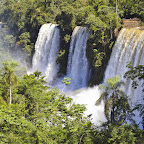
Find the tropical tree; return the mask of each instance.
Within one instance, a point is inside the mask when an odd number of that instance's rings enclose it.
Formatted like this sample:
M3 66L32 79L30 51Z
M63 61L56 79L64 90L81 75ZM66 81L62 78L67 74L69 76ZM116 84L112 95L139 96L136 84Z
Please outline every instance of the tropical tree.
M131 62L130 61L127 65L127 66L129 69L130 70L126 72L124 77L130 79L134 80L133 81L132 85L133 85L134 88L137 88L138 84L138 80L144 80L144 65L139 65L135 67L133 67ZM143 84L142 86L144 86L144 81Z
M128 103L127 98L123 91L120 88L121 85L125 83L121 82L119 77L117 75L116 77L108 79L106 85L107 86L100 86L100 87L103 91L103 92L100 97L96 102L96 105L98 105L100 104L102 100L104 100L105 106L104 112L107 119L110 123L114 124L119 122L126 121L126 120L128 117L129 119L128 114L130 114L130 107Z
M17 81L18 80L14 69L15 69L16 65L17 66L19 65L15 62L11 62L11 64L9 61L5 61L4 63L3 61L3 68L1 70L1 77L2 81L0 81L4 83L2 84L7 84L9 87L9 102L11 105L12 101L12 87Z
M62 91L63 92L67 85L69 85L71 82L70 83L71 79L72 78L66 77L64 79L63 77L62 83L66 85L65 86Z
M127 65L127 66L129 69L130 70L126 72L124 77L128 79L129 79L133 80L132 85L134 88L135 90L138 86L139 84L139 81L143 80L142 81L142 86L144 86L144 65L139 65L135 67L133 67L131 62L130 61ZM144 104L137 104L134 108L133 110L138 110L140 113L140 117L142 117L142 122L143 128L144 130ZM144 88L143 91L144 93Z
M14 105L18 104L18 112L23 114L22 117L29 122L30 122L37 128L36 132L38 135L39 139L39 143L76 143L80 141L83 142L89 143L92 141L90 132L92 128L89 119L83 117L83 113L85 109L84 105L74 104L72 103L72 99L64 95L59 93L58 89L55 88L51 90L47 87L43 77L40 72L36 71L35 73L28 75L24 75L22 79L21 79L16 88L18 97L23 97L23 101L15 101ZM70 83L67 80L66 84ZM19 108L20 106L23 108Z

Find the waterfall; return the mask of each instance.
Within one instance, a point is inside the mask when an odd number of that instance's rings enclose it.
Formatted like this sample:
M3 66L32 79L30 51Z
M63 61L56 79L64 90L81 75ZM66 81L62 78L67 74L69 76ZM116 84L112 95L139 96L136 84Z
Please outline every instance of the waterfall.
M105 72L104 79L103 83L105 84L107 79L114 77L117 75L125 82L125 86L123 88L124 92L126 93L129 98L130 105L134 105L138 103L144 103L144 93L142 93L142 80L140 84L137 89L134 90L132 87L132 80L123 79L124 74L129 70L126 66L128 61L132 62L134 67L138 65L144 65L144 31L136 29L122 29L120 32L116 42L115 42L109 62ZM59 30L56 25L52 24L46 24L41 27L35 47L35 52L33 60L33 71L37 69L41 71L43 75L45 75L49 83L53 81L58 71L58 66L56 63L56 59L59 48L60 38L59 34ZM67 72L66 76L71 78L71 83L69 86L71 90L79 89L87 86L89 77L89 66L88 61L86 55L86 46L89 35L87 28L83 27L76 27L72 33L70 46L68 59ZM96 100L100 97L101 93L97 85L96 87L90 88L85 88L81 90L76 91L67 93L68 96L72 97L74 102L81 104L85 104L87 109L85 113L87 115L92 115L92 122L97 124L101 121L105 121L106 119L104 115L104 104L103 102L98 106L95 105ZM139 121L139 118L137 114L137 121Z
M67 71L67 76L71 78L71 82L70 86L72 89L73 90L78 89L84 87L81 89L67 94L73 99L73 100L75 103L80 104L85 104L85 105L87 109L85 112L85 114L86 116L91 115L91 118L92 122L98 125L100 124L100 121L104 121L106 120L104 114L104 104L103 102L98 106L95 105L96 101L100 96L100 92L98 86L93 87L95 88L84 88L85 87L87 86L89 77L89 68L88 61L86 55L86 46L89 35L87 28L81 27L76 27L73 32L72 34L69 52L68 62Z
M144 31L136 29L122 29L120 32L116 42L115 43L108 65L106 69L103 84L105 84L107 80L108 79L116 76L117 75L125 82L125 86L123 87L122 87L124 91L129 98L129 102L132 106L138 103L144 103L144 94L142 91L142 86L143 81L140 81L139 85L137 89L133 89L132 85L132 80L130 80L124 79L124 74L129 70L126 66L128 61L132 62L134 67L138 65L144 65ZM88 115L92 114L92 122L94 122L97 126L99 123L99 121L104 121L106 120L104 114L104 105L103 101L99 107L95 105L96 100L100 97L101 93L98 87L99 86L96 86L92 88L88 88L78 93L73 96L73 100L77 103L82 104L86 104L87 112L86 110L85 114ZM135 111L135 119L138 124L141 120L137 111ZM142 128L141 124L139 128Z
M87 28L83 27L81 27L77 26L74 30L72 34L70 46L68 60L67 72L67 76L71 78L71 82L70 87L74 89L76 89L87 86L88 80L88 61L86 55L86 48L87 42L89 35Z
M44 75L47 80L49 84L51 84L56 76L58 71L58 66L56 62L56 58L58 54L60 42L60 37L59 30L56 24L51 24L52 23L48 24L44 24L40 29L37 40L35 46L35 53L33 59L33 63L32 61L33 66L32 71L36 71L37 70L41 71L43 75Z
M107 79L113 77L117 75L119 76L121 80L125 82L124 91L127 95L129 97L129 101L131 105L135 105L137 103L143 103L144 101L144 93L142 93L142 88L141 83L142 85L142 81L138 84L140 84L137 89L134 90L132 87L132 80L128 80L124 79L124 75L128 70L127 66L126 68L127 62L132 62L132 63L134 67L138 65L144 65L144 31L136 29L122 29L113 48L113 49L107 68L105 74L104 83L105 83Z

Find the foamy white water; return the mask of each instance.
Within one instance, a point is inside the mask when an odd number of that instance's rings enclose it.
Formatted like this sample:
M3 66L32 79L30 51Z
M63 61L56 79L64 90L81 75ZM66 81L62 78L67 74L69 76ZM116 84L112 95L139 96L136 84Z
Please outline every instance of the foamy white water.
M67 76L71 78L71 83L68 87L69 90L71 90L71 94L67 94L74 99L72 100L78 104L85 104L87 109L85 115L92 115L92 122L98 126L102 121L106 121L104 114L104 105L103 101L99 106L94 105L99 97L100 97L101 93L97 86L90 88L86 88L77 93L73 92L72 90L79 89L87 86L88 81L89 77L88 76L89 70L88 61L86 57L86 45L89 34L86 28L82 27L76 27L72 35L71 40L68 61L67 72ZM125 92L129 97L129 101L131 105L133 105L139 102L144 104L144 97L142 91L142 87L139 85L138 89L134 90L131 85L133 81L129 80L125 80L123 77L128 70L126 66L128 61L132 61L134 67L140 64L144 65L144 31L139 30L135 29L122 29L113 48L113 49L107 68L105 72L104 81L103 83L105 84L107 79L119 75L120 79L124 81L127 84L123 88ZM56 59L57 53L59 49L59 31L56 25L50 24L46 24L41 27L35 48L36 51L33 60L33 70L41 70L42 74L46 76L50 84L56 76L58 70L58 66L56 63ZM64 85L60 83L61 79L58 83L60 89L63 89ZM136 118L135 116L135 120L139 122L140 120L138 113ZM139 83L142 84L142 82Z
M132 86L132 80L128 79L128 80L124 78L124 74L129 70L126 66L127 64L127 62L132 62L133 66L135 67L138 65L144 65L144 31L136 29L122 29L113 48L113 49L107 68L105 74L104 83L105 83L107 79L113 77L117 75L119 76L121 80L125 82L125 86L123 87L122 87L129 99L129 103L132 107L139 103L144 104L144 94L142 91L143 87L142 86L143 80L139 81L139 86L135 90ZM134 118L137 123L138 124L141 120L137 111L135 111L135 115L136 115ZM142 128L142 125L140 125L140 128Z
M135 29L122 29L113 48L113 50L107 67L105 73L104 80L104 84L106 83L107 79L114 77L117 75L125 82L125 86L123 88L124 92L126 93L129 98L129 102L132 106L138 103L144 103L144 94L142 91L142 86L143 81L140 81L138 88L134 90L132 87L132 80L128 80L124 79L124 74L129 70L126 66L128 61L132 62L134 67L138 65L144 65L144 31L139 30ZM101 92L99 91L98 86L93 87L95 88L89 88L80 92L80 93L75 95L73 98L76 103L82 104L86 104L87 110L85 114L90 115L88 114L92 114L93 121L96 125L99 124L99 120L104 121L106 120L104 116L104 104L102 103L99 107L95 106L96 99L97 100L100 96ZM141 119L138 112L135 112L136 115L134 119L135 119L138 124L141 120ZM142 128L141 124L139 128Z
M77 104L85 104L87 110L86 110L84 114L87 116L91 115L92 121L94 124L98 126L99 125L103 122L107 120L106 119L104 113L104 102L102 101L100 105L96 106L95 104L99 97L100 97L101 93L98 87L99 86L96 86L92 88L86 88L82 90L76 94L72 93L70 97L72 97L74 102Z
M113 77L117 75L121 78L120 79L124 81L126 85L125 84L124 90L127 95L128 95L130 104L133 105L134 105L140 102L140 103L144 103L144 94L142 91L142 80L139 84L138 88L134 90L132 87L132 80L128 80L124 79L124 74L129 70L126 66L128 62L132 62L134 67L138 65L144 65L144 31L143 31L136 29L122 29L113 48L113 49L107 68L105 74L104 83L105 83L107 79Z
M56 62L56 58L58 54L59 50L60 42L60 37L59 30L56 24L51 24L51 23L49 24L44 24L40 29L37 40L35 46L35 53L33 59L32 66L33 64L32 70L33 72L37 70L41 71L42 73L45 77L48 83L51 84L56 76L59 69L58 64Z
M77 26L74 30L71 37L71 41L70 46L68 60L67 72L67 76L71 78L71 84L68 86L72 89L77 89L82 87L86 87L87 86L89 77L88 76L89 69L88 62L86 55L86 48L87 42L89 35L87 28L83 27L81 27Z

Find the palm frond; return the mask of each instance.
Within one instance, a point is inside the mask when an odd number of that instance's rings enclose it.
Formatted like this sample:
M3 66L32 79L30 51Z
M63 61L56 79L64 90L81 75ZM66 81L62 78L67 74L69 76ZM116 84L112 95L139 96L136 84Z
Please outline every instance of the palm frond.
M99 105L103 99L105 100L108 95L108 94L109 93L106 92L102 93L100 97L96 102L96 103L94 104Z
M105 108L104 113L107 119L108 120L109 120L109 116L110 108L112 103L112 99L109 99L109 100L105 102Z
M120 81L116 83L115 82L114 89L117 89L121 86L126 84L122 81Z

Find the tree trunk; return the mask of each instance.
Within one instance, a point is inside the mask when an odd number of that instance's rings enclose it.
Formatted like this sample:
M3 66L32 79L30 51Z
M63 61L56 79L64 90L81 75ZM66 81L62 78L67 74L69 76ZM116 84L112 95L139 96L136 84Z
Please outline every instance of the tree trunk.
M116 15L118 11L118 1L116 0Z
M45 0L45 9L47 6L47 0Z
M115 107L113 106L112 105L111 116L111 121L112 125L114 122L114 111Z
M10 82L10 105L12 101L11 89L11 80Z
M114 108L115 110L114 101L114 92L112 95L112 104L111 117L111 122L113 125L114 121Z

